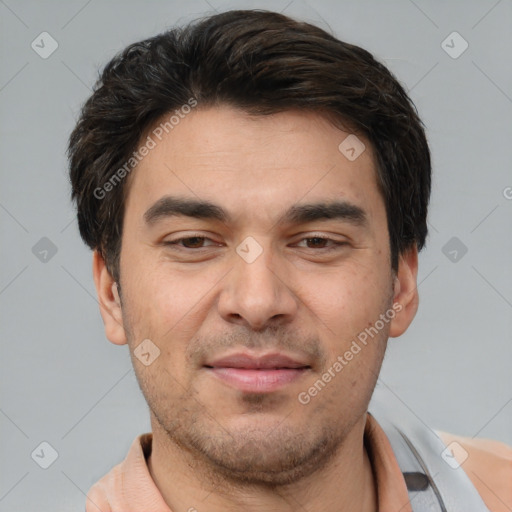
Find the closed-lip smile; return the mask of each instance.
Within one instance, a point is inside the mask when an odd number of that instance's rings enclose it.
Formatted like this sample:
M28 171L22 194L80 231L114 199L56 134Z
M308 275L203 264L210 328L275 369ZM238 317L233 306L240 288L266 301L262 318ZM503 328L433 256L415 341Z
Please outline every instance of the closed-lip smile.
M262 393L267 393L277 390L303 376L306 371L312 368L304 359L282 353L252 354L244 352L238 352L208 361L204 367L223 382L243 392Z

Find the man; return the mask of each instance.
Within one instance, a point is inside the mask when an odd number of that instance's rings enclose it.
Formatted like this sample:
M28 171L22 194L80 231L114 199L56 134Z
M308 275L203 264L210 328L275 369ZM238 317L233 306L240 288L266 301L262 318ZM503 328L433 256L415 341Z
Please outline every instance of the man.
M397 80L365 50L340 41L316 27L267 11L230 11L129 46L106 67L70 138L70 171L81 236L94 251L93 272L107 337L113 344L128 344L137 378L150 410L152 432L136 438L126 459L89 490L86 511L141 512L253 510L310 511L511 510L511 449L500 443L468 440L441 432L442 439L384 405L381 411L368 411L389 337L398 337L410 326L418 306L417 278L418 252L424 245L431 175L429 148L416 110ZM451 468L442 458L443 449L450 446Z

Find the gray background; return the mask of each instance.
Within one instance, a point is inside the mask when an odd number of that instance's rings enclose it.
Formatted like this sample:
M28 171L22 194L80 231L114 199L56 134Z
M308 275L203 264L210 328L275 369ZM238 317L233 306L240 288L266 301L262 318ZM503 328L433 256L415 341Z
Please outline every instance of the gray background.
M426 125L433 155L434 179L428 247L421 255L419 276L421 304L415 322L402 338L391 340L380 381L428 425L460 434L493 438L512 444L512 199L512 86L512 4L511 0L451 1L318 1L308 4L302 0L269 2L169 1L46 1L0 0L1 231L0 302L2 337L0 415L1 445L0 511L84 511L85 491L124 456L135 435L150 430L147 408L132 371L127 347L117 347L105 340L91 276L91 254L80 241L69 196L65 152L67 140L82 102L87 98L100 66L125 45L196 17L222 9L251 7L273 9L330 28L338 37L371 50L392 69L411 94ZM45 471L30 456L43 440L53 445L59 456ZM60 45L48 59L42 59L30 46L46 30ZM458 58L450 57L440 44L455 30L470 44ZM45 237L51 240L58 252L44 253ZM461 50L460 40L447 40L454 53Z

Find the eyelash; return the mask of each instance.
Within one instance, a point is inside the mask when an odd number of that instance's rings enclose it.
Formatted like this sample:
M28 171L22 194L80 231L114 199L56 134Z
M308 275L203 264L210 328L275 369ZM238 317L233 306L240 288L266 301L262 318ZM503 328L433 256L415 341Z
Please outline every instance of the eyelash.
M198 236L193 235L191 236L179 238L175 240L163 242L165 246L173 246L180 247L180 249L187 250L193 250L204 249L204 247L196 248L189 248L181 246L179 246L179 243L184 241L187 240L195 239L208 240L213 241L209 238L204 236Z
M205 247L192 248L179 245L184 241L194 239L209 240L213 242L210 238L204 236L198 235L189 236L180 238L175 240L167 241L163 242L164 245L169 246L179 247L178 250L191 251L197 252L201 250L208 248L206 247L219 246L213 244L209 246ZM320 240L332 243L331 247L325 247L317 248L317 250L321 250L324 252L337 249L343 246L347 245L347 242L336 240L332 238L323 236L312 235L304 238L300 239L298 243L305 241L316 239L316 240ZM304 247L307 249L315 249L313 248Z

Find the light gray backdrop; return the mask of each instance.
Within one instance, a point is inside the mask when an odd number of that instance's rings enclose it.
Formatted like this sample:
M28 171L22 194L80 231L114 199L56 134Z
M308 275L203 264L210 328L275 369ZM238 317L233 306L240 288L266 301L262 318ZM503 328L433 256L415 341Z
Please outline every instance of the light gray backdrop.
M392 69L410 93L426 123L433 156L434 178L428 246L421 256L419 278L421 305L415 322L403 338L391 340L381 380L428 425L468 436L490 437L512 444L512 68L512 0L434 1L310 1L298 0L223 3L217 0L163 1L54 1L0 0L0 59L1 170L0 209L1 236L0 297L2 343L0 413L1 447L0 510L9 512L84 511L85 491L124 456L135 435L150 430L147 407L135 380L126 346L117 348L105 339L91 276L91 254L80 241L69 196L65 151L80 105L88 97L99 67L125 45L196 17L231 8L269 8L319 24L342 38L371 50Z

